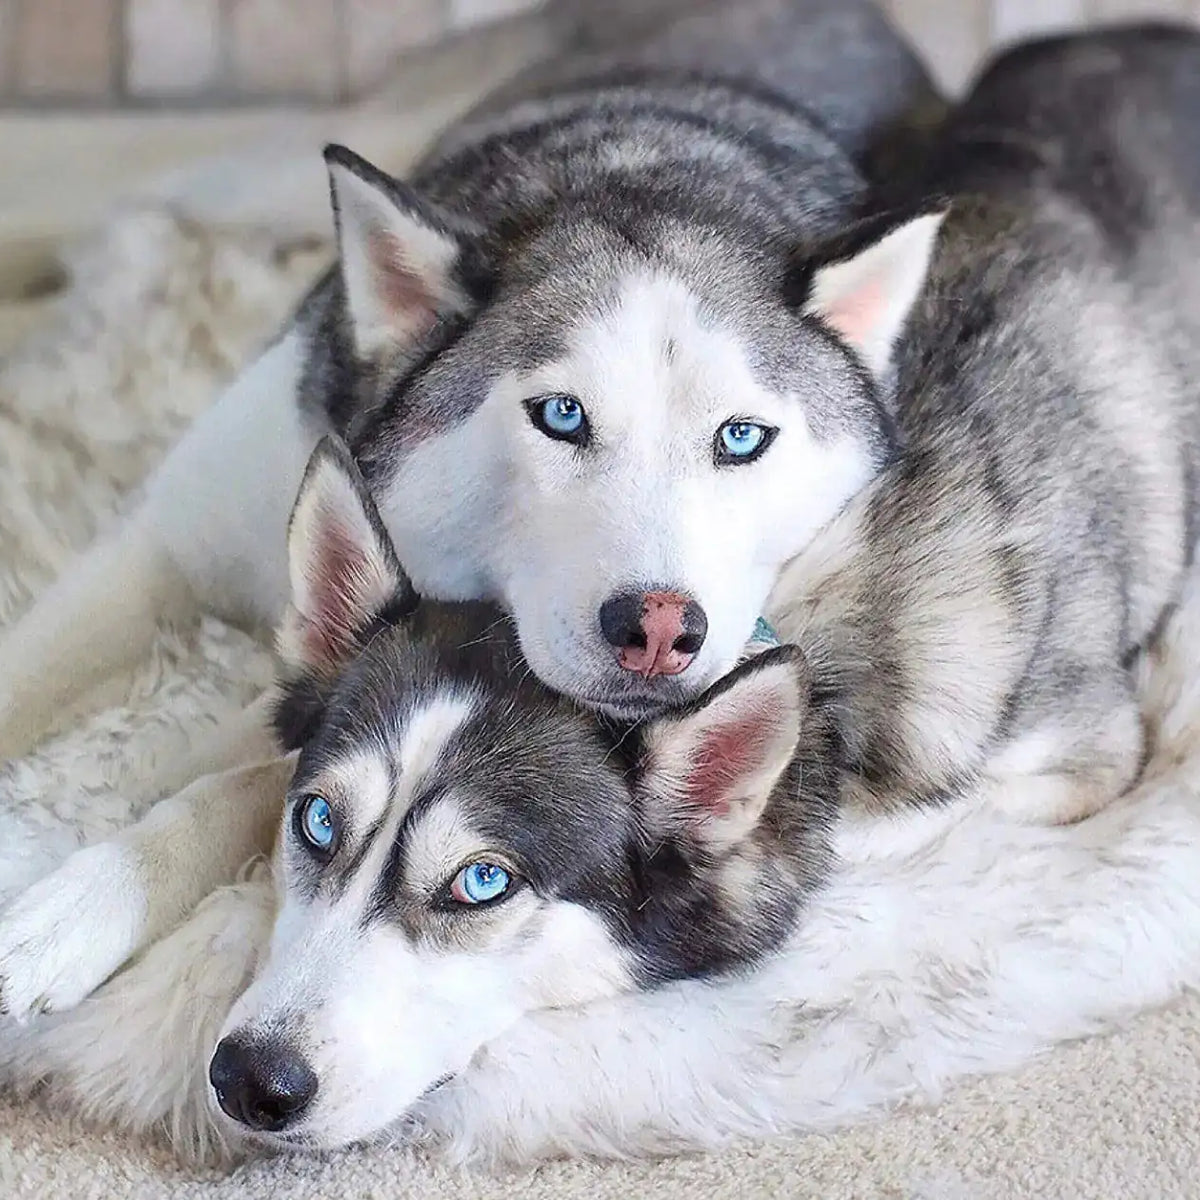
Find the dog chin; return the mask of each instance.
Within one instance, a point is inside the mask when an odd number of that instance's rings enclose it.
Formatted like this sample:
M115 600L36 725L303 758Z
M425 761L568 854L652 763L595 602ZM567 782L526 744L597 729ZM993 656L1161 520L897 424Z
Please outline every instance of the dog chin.
M573 699L579 704L612 720L622 723L635 723L651 718L682 704L701 692L711 680L707 672L699 672L693 677L689 671L687 678L676 677L651 683L635 677L594 676L558 684L547 678L548 685Z
M698 673L688 679L672 680L668 686L652 690L648 686L644 691L632 687L627 691L615 691L602 694L582 693L576 696L580 703L608 718L623 723L637 723L654 717L686 702L702 692L712 681L708 674Z
M407 1118L403 1116L378 1129L368 1129L357 1133L324 1131L319 1120L297 1129L274 1132L255 1131L227 1121L226 1125L237 1130L243 1143L258 1152L272 1154L315 1154L332 1151L359 1144L368 1144L386 1135L394 1128L402 1125Z
M623 698L608 700L586 700L582 701L587 707L593 709L602 716L620 724L635 724L651 718L669 706L665 703L637 698Z
M318 1122L312 1126L272 1133L251 1130L230 1119L213 1101L212 1106L216 1119L244 1143L264 1153L281 1154L313 1154L341 1149L347 1146L361 1143L369 1144L383 1138L404 1138L406 1129L410 1130L416 1127L420 1106L442 1088L451 1083L456 1077L452 1072L442 1076L423 1090L407 1109L381 1127L354 1135L323 1136Z
M282 1154L318 1153L335 1147L326 1145L310 1131L302 1131L270 1133L242 1130L243 1138L258 1151L267 1153Z

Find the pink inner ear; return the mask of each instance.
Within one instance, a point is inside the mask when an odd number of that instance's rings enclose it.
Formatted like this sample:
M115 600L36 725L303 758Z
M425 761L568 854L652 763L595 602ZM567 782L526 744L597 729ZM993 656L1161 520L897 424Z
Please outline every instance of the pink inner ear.
M405 257L403 245L392 235L378 231L370 236L369 245L370 260L373 265L373 280L380 302L396 326L407 336L417 338L426 335L437 320L438 299L417 272L412 270Z
M360 618L363 599L361 592L365 574L366 559L352 534L337 522L331 521L321 531L318 549L310 568L310 603L304 615L303 646L309 662L331 664L341 660L353 638L356 619Z
M693 757L693 764L685 783L686 794L690 803L714 815L727 816L732 801L738 799L739 785L762 766L773 741L774 731L762 714L752 714L737 721L721 725L705 733Z
M877 280L871 280L839 298L823 315L828 324L852 345L859 346L869 341L872 330L879 318L879 310L883 303L884 295L881 283Z

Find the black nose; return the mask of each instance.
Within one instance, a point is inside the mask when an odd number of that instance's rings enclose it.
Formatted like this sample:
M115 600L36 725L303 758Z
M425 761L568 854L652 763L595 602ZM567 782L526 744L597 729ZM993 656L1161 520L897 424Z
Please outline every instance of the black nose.
M235 1034L224 1038L219 1044L210 1063L209 1078L220 1107L230 1117L253 1130L277 1133L296 1120L312 1101L317 1091L318 1079L302 1056L285 1043L268 1040L255 1041Z

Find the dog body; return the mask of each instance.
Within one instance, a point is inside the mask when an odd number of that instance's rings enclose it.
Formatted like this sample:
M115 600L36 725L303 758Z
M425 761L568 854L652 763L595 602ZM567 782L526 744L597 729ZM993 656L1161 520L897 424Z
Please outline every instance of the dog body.
M860 385L877 388L895 422L894 459L781 575L780 630L800 639L826 692L777 686L788 674L774 651L734 674L679 715L649 721L631 736L632 767L598 782L621 759L571 738L579 710L553 699L553 713L500 703L508 736L483 735L461 684L430 686L437 677L370 624L346 693L322 680L292 685L284 728L314 728L293 786L293 812L336 789L351 822L380 833L377 848L339 847L352 880L313 862L303 834L285 824L280 872L284 895L268 964L230 1016L212 1074L224 1106L246 1124L300 1145L359 1137L392 1102L397 1116L424 1090L461 1070L521 1009L577 1005L664 978L638 972L639 953L669 978L689 929L693 966L758 958L733 949L751 928L779 947L812 889L824 882L835 795L849 808L890 809L956 798L983 786L1020 817L1068 821L1093 811L1134 781L1144 754L1132 669L1180 593L1193 554L1200 427L1200 289L1181 276L1174 257L1200 245L1200 140L1187 116L1200 110L1200 39L1149 33L1044 44L1000 60L949 125L934 183L953 198L901 336ZM556 901L525 917L513 899L484 922L428 915L425 904L472 857L512 862L502 843L529 860L571 865L527 890ZM684 919L676 891L696 851L673 843L659 804L685 794L705 817L703 902ZM308 596L285 627L284 646L326 652L331 639L314 616L332 607ZM365 969L375 979L403 979L380 1007L406 1017L385 1037L353 979ZM295 539L321 541L310 508L336 526L334 502L308 503L302 491ZM748 847L737 833L766 778L774 790ZM519 660L509 636L494 629L475 643L512 656L494 677L511 678ZM867 238L839 263L852 271L897 232ZM622 813L633 813L657 854L641 860ZM770 746L778 734L799 748L787 772ZM299 1080L291 1100L265 1093L262 1080ZM443 655L475 636L438 626ZM392 726L390 756L363 753L390 740L365 727ZM634 948L648 913L657 937ZM560 936L572 944L564 962L551 965ZM623 798L617 779L644 773ZM1108 187L1096 188L1096 163L1105 164ZM355 1051L357 1036L387 1053ZM503 946L496 977L487 952ZM471 1002L481 979L489 1004Z
M1186 265L1200 249L1200 42L1193 33L1151 29L1035 44L999 59L947 125L932 186L953 198L919 299L878 380L897 425L897 459L780 577L771 611L781 637L799 643L841 691L843 794L849 806L876 810L948 799L983 788L1016 816L1066 821L1082 817L1131 785L1146 753L1130 670L1176 601L1195 548L1200 430L1200 288Z
M1192 554L1196 302L1179 264L1196 240L1195 97L1199 52L1195 38L1145 33L1047 44L1004 58L985 79L947 134L939 181L954 197L949 216L863 224L790 267L805 355L820 403L807 408L879 467L842 512L819 527L776 589L776 622L837 689L816 711L838 715L825 763L841 767L840 797L876 809L958 795L974 785L1006 782L1021 815L1066 820L1086 812L1135 776L1142 749L1127 673L1175 597ZM489 771L503 813L464 809L442 790L427 796L426 774L469 794L475 771L501 761L542 795L562 777L555 748L581 760L596 748L579 731L597 728L562 700L540 699L529 713L553 744L516 753L478 720L477 698L442 658L430 673L401 641L377 647L406 663L398 678L363 644L371 634L335 608L353 589L313 605L314 584L331 576L367 589L368 610L392 623L403 616L380 540L363 563L354 518L334 494L298 523L333 535L303 539L324 549L291 569L294 614L284 626L283 656L323 679L351 641L362 656L332 717L293 679L281 727L305 749L282 846L285 901L269 963L229 1019L243 1070L269 1074L271 1038L293 1036L312 1046L344 1036L348 1062L371 1078L378 1040L353 1046L354 1029L379 1030L417 1010L410 973L446 1006L477 1000L471 967L484 944L415 906L453 893L458 870L536 857L535 849L491 853L497 839L527 836ZM586 782L599 815L585 826L596 847L577 845L579 812L534 806L530 842L562 832L604 901L564 887L561 863L549 882L550 910L528 895L524 929L493 927L503 949L487 963L488 1004L457 1032L425 1008L410 1066L370 1089L372 1112L363 1110L361 1077L329 1085L304 1145L354 1137L391 1116L521 1012L646 985L635 940L622 939L638 910L621 853L629 827L610 823L621 786L603 758ZM322 880L299 840L336 819L308 802L344 796L352 871ZM670 753L647 728L649 758L703 778L769 714L790 711L778 692L718 753ZM22 898L4 929L10 945L36 946L37 906ZM724 895L756 896L756 876L739 862ZM412 703L414 680L451 679L431 702ZM287 1064L295 1093L310 1092L312 1064ZM293 1119L274 1100L257 1114L263 1128ZM820 881L821 839L807 845L814 868L790 879ZM691 973L665 946L645 943L653 960ZM395 992L367 994L363 974L395 981ZM500 631L487 641L509 661L515 645ZM569 942L571 971L553 953L558 936ZM1092 186L1101 165L1113 187ZM845 420L844 383L856 385ZM365 521L375 538L386 522Z

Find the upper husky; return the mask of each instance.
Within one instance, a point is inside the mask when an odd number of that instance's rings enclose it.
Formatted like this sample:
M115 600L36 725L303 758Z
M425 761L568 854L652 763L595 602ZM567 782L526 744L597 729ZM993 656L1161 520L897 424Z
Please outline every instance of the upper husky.
M779 569L878 469L886 452L873 401L858 409L835 401L859 366L796 304L789 263L901 184L896 149L921 143L919 126L939 107L923 69L867 0L740 0L734 3L599 6L588 47L528 73L455 123L403 183L337 147L328 152L340 261L312 291L287 329L191 430L151 481L133 518L60 582L0 650L0 757L28 750L66 698L143 650L159 617L203 608L243 622L274 625L288 597L283 529L310 451L324 433L342 435L362 465L400 555L423 594L446 599L494 599L513 614L529 664L550 686L628 717L699 692L735 662Z
M798 51L814 13L807 5L773 3L690 19L634 54L546 69L457 124L402 187L342 150L329 151L343 263L300 315L300 326L317 330L301 380L301 404L317 408L354 451L419 589L445 598L495 596L515 615L525 656L543 681L592 705L631 717L692 694L732 665L780 564L877 471L884 451L873 405L829 407L827 397L845 394L856 364L840 347L817 354L829 339L799 311L789 279L792 258L831 237L871 200L851 155L870 153L863 131L896 121L868 86L843 113ZM865 11L837 22L848 47L871 46ZM898 94L885 74L882 97Z

